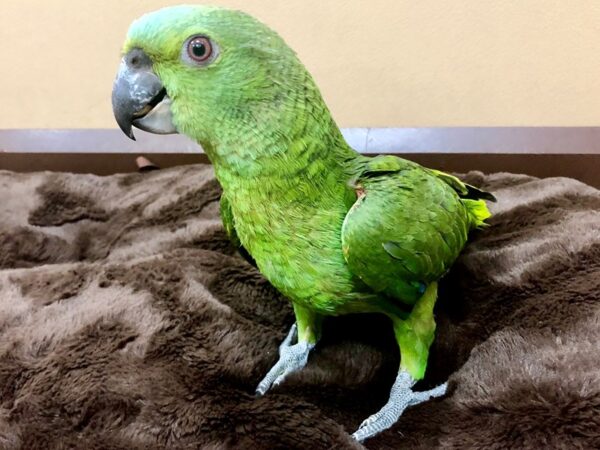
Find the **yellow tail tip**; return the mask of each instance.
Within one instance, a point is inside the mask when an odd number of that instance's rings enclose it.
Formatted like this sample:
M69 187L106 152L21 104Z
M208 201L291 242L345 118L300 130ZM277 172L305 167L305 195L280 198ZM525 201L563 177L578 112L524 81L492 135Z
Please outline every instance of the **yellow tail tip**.
M484 221L492 216L484 200L479 200L463 199L462 201L467 209L472 221L473 227L485 227L489 225Z

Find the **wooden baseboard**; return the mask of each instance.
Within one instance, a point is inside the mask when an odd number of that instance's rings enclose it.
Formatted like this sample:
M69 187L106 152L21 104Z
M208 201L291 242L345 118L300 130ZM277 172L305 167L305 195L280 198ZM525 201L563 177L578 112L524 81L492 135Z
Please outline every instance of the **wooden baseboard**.
M489 154L397 153L397 155L417 162L425 166L451 172L466 172L472 170L478 170L485 173L502 172L523 173L539 177L548 177L563 176L578 179L590 185L600 188L600 154ZM0 153L0 168L20 172L42 171L46 170L79 173L91 173L101 175L137 171L135 159L139 154L121 153L100 154L96 153L78 153L74 154L56 153ZM156 153L145 155L159 167L164 168L187 164L208 163L208 158L203 154L173 154Z
M575 178L600 189L600 127L441 127L437 128L351 128L342 130L350 145L358 151L371 155L382 153L395 154L418 162L426 166L454 172L477 170L487 173L503 171L528 174L540 177L562 176ZM200 147L183 136L159 136L136 131L137 142L129 140L118 130L80 130L0 130L0 169L24 172L46 170L105 175L136 170L135 158L143 153L157 165L164 168L179 165L208 162Z
M135 158L143 154L121 153L109 153L105 154L97 153L0 153L0 169L22 172L49 171L80 173L90 173L100 175L134 172L137 170ZM165 154L156 153L146 156L159 167L164 168L182 165L208 163L208 158L203 154Z

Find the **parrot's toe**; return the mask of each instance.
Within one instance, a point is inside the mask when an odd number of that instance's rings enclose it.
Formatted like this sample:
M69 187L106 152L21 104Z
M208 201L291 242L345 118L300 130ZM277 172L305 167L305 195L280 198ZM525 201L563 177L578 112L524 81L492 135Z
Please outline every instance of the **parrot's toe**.
M352 435L357 441L361 442L392 426L399 418L407 407L417 405L430 399L444 395L447 389L447 382L428 391L418 392L413 392L411 388L415 384L415 380L406 372L400 372L392 388L389 400L383 408L363 421L357 431Z
M280 346L279 351L280 358L258 385L256 389L256 394L260 396L264 395L271 387L278 385L291 373L295 372L301 369L306 365L310 351L316 346L307 342L300 342L291 346L291 343L296 336L296 325L294 324L287 336Z

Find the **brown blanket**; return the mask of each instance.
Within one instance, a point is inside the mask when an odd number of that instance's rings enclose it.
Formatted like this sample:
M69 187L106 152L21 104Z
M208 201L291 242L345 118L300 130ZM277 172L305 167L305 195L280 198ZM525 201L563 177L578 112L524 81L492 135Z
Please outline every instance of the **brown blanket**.
M289 304L228 244L218 218L219 189L209 166L190 166L148 173L102 177L56 173L19 174L0 172L0 449L152 449L203 448L280 449L361 448L347 434L385 403L399 364L391 326L383 316L351 316L326 320L323 338L305 369L260 399L252 394L257 383L276 360L278 346L293 321ZM369 448L600 448L600 192L572 179L537 179L518 175L470 173L467 180L493 191L498 198L491 228L477 234L444 282L436 311L438 328L425 381L417 387L428 388L450 377L449 395L407 410L396 426L365 444Z

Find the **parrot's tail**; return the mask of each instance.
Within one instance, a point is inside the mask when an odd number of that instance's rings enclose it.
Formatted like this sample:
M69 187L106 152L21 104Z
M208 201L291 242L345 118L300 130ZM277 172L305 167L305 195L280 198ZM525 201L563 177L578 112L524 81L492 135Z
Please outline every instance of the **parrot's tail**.
M484 200L480 200L464 199L464 198L460 200L465 206L471 219L472 227L475 228L483 228L489 225L484 221L492 216Z

